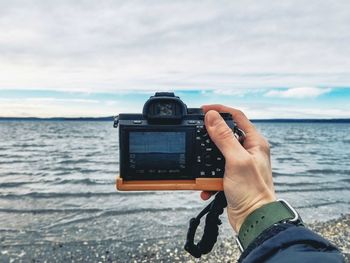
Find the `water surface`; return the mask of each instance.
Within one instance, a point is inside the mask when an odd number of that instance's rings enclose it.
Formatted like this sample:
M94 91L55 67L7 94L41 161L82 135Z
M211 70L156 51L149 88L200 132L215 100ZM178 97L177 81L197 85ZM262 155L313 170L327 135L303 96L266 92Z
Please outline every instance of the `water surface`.
M206 202L200 200L198 192L116 192L114 184L115 178L118 174L118 151L117 130L113 128L111 122L25 121L0 121L0 225L1 251L0 258L9 256L20 257L43 246L49 247L53 244L86 244L90 242L110 242L123 253L129 250L141 242L152 242L161 239L171 243L172 240L183 240L187 229L188 220L202 209ZM350 212L350 124L318 123L256 123L257 128L268 138L271 146L273 174L278 197L286 199L296 207L306 222L335 218ZM225 219L221 235L227 236L234 234Z

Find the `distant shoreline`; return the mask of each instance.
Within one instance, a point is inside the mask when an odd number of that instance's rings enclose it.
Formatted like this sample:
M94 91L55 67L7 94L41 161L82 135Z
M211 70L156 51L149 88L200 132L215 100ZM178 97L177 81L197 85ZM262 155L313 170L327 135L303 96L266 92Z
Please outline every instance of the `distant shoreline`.
M0 121L113 121L114 117L112 116L108 116L106 117L55 117L49 118L27 117L0 117ZM257 123L261 122L268 123L350 123L350 118L346 118L342 119L338 118L320 119L291 119L287 118L285 119L251 119L251 121Z

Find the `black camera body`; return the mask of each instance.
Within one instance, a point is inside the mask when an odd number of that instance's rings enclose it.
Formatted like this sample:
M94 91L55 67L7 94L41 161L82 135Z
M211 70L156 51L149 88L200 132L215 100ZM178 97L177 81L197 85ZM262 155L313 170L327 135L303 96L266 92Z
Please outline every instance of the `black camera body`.
M114 119L114 127L119 127L120 169L120 177L125 181L154 181L171 180L176 183L176 180L194 180L198 178L222 178L224 174L225 160L221 153L210 138L205 127L204 120L204 114L201 108L189 108L173 93L158 92L145 103L142 114L121 114ZM228 125L233 131L237 139L244 140L244 134L235 124L230 113L221 113L221 115Z

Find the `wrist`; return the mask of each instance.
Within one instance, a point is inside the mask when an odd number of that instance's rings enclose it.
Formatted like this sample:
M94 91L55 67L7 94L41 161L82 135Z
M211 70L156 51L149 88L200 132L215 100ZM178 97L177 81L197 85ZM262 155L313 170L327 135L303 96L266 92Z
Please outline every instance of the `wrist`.
M245 250L248 246L266 230L277 225L279 223L288 223L298 225L302 225L302 221L299 215L293 207L286 201L280 198L279 200L266 204L257 209L250 214L244 221L242 225L236 238L237 243L241 251Z
M246 213L237 219L237 224L236 222L235 229L236 233L239 233L240 230L242 225L247 217L251 214L256 210L265 205L275 201L275 199L273 200L265 200L257 203L249 209L246 212Z
M245 205L240 209L235 208L231 207L228 203L228 215L230 223L236 233L238 234L241 227L247 217L256 210L265 205L272 202L276 201L276 197L274 195L270 195L272 196L259 197L255 200L252 201L250 205Z

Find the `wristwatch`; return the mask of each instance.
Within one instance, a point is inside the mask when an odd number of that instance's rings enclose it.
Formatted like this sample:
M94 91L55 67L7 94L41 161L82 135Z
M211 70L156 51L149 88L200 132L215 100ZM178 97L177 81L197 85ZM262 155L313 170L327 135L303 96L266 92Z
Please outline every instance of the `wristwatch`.
M298 224L302 222L301 218L295 209L286 201L282 199L278 199L277 201L266 204L261 207L257 209L247 216L242 225L239 231L238 236L236 236L236 241L240 250L242 252L248 247L251 242L267 229L279 223L287 223Z

